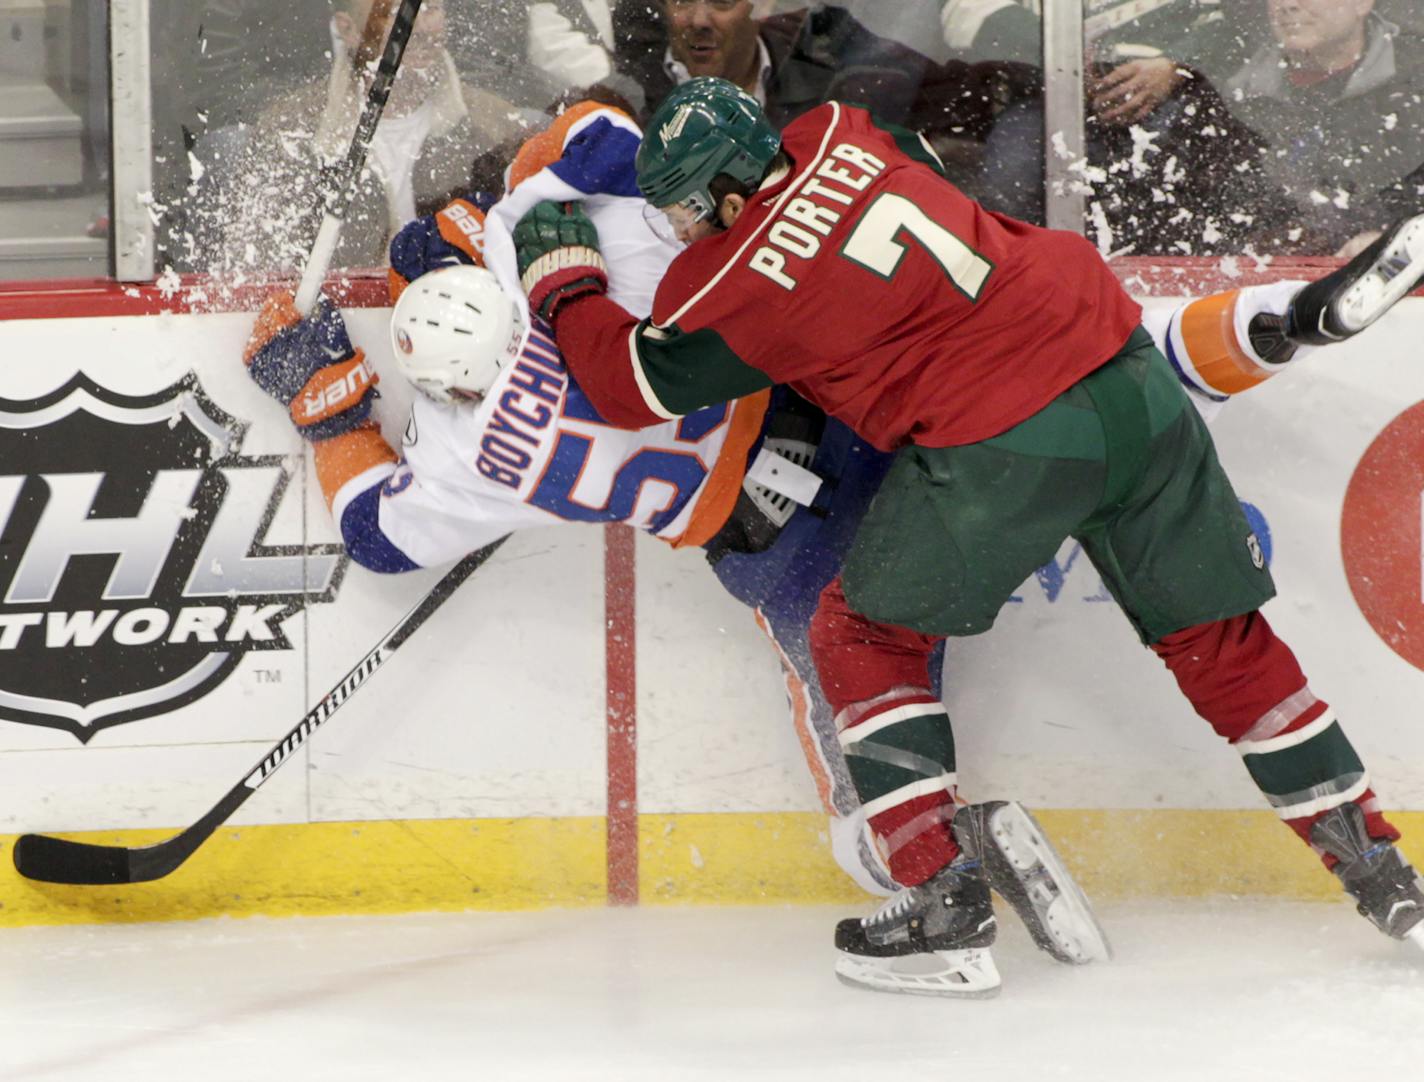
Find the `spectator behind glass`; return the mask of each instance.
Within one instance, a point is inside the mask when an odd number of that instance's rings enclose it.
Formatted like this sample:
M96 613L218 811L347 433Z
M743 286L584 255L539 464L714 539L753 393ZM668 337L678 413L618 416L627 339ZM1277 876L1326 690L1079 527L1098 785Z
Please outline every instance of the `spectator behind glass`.
M1252 56L1225 85L1235 114L1270 143L1258 167L1289 200L1288 213L1264 213L1257 229L1262 243L1284 250L1354 254L1393 218L1419 210L1424 192L1424 41L1374 12L1374 0L1266 0L1273 39Z
M747 0L664 0L664 9L669 30L670 46L664 67L678 85L696 77L713 76L730 80L762 101L766 100L766 82L771 73L772 59L760 36L760 24L753 16L753 5Z
M771 123L782 126L820 104L833 99L867 106L883 120L923 131L944 158L954 180L973 194L983 139L1004 103L1038 90L1038 72L1023 65L950 63L938 64L911 47L871 32L841 6L819 4L757 18L762 6L743 0L658 0L655 11L648 0L623 0L613 14L625 68L636 74L647 92L649 110L656 107L676 85L698 76L727 77L764 103Z
M769 119L779 127L831 98L874 106L887 120L904 120L911 115L932 62L910 48L871 33L840 7L821 5L756 19L757 6L748 0L659 0L665 47L656 53L657 36L647 32L637 36L644 50L635 70L647 94L647 110L652 111L674 87L695 77L716 76L736 83L766 106ZM634 18L641 6L643 23L657 16L642 0L633 0Z
M1263 0L1257 5L1236 4L1211 14L1167 49L1167 55L1101 67L1091 89L1089 163L1107 169L1094 183L1113 243L1137 250L1208 252L1242 248L1351 256L1367 245L1389 221L1419 209L1424 151L1420 97L1424 57L1421 39L1376 14L1372 0ZM1381 5L1419 17L1406 0L1381 0ZM1163 174L1156 166L1174 159L1192 166ZM1219 79L1225 101L1210 86Z
M1095 186L1109 212L1128 210L1139 239L1185 250L1180 225L1208 224L1196 252L1248 246L1263 250L1354 255L1378 234L1378 227L1419 208L1424 139L1419 130L1422 40L1374 13L1378 6L1420 20L1408 0L1260 0L1259 5L1234 4L1205 18L1158 57L1128 61L1106 70L1092 85L1090 161L1110 170ZM1191 174L1165 185L1153 170L1136 168L1150 139L1149 155L1173 154L1192 162ZM1135 179L1167 193L1189 213L1161 224L1160 206L1132 198ZM1223 103L1202 85L1214 79L1223 87L1231 117L1223 117ZM1120 179L1126 160L1134 159L1131 178ZM1206 206L1192 195L1210 192ZM1372 227L1360 233L1361 219Z
M531 3L492 4L478 0L449 0L453 52L460 71L478 85L494 90L538 115L573 89L597 85L609 87L637 108L641 108L643 93L636 80L618 70L615 58L616 31L612 0L537 0Z
M1177 0L1145 17L1114 26L1111 9L1087 19L1086 29L1089 42L1091 108L1095 120L1108 126L1141 122L1192 79L1204 79L1218 88L1269 36L1263 0L1233 0L1225 5L1205 0Z
M325 2L294 4L285 0L151 0L151 53L162 76L162 92L152 95L153 211L157 217L155 266L194 270L195 232L206 242L205 229L212 221L200 205L210 197L213 178L231 173L250 124L280 94L324 74L330 68L329 7ZM108 7L94 0L89 9Z
M1033 0L944 0L939 14L945 43L960 57L970 62L986 60L1006 60L1037 65L1041 64L1042 38L1040 18L1041 5Z
M336 0L329 30L334 60L328 75L280 96L247 127L235 165L210 178L211 187L194 206L199 265L228 275L299 269L320 218L320 170L343 160L368 87L371 68L358 73L352 63L367 28L377 57L390 20L367 27L373 5L389 10L388 0ZM518 137L522 115L500 96L462 83L445 48L446 20L443 0L426 0L418 17L342 231L334 267L384 266L386 246L393 232L416 215L438 209L452 193L470 190L470 161L493 146Z
M1244 1L1220 10L1216 5L1186 1L1148 13L1155 17L1120 21L1112 8L1088 17L1086 161L1081 175L1090 187L1088 232L1105 254L1200 254L1238 253L1248 241L1255 218L1237 213L1242 205L1270 203L1257 182L1241 170L1264 146L1259 136L1235 118L1210 77L1236 70L1247 51L1266 35L1265 24ZM1040 177L1044 150L1044 119L1041 101L1029 99L1007 108L988 138L985 159L985 206L1039 225L1045 221L1045 197Z

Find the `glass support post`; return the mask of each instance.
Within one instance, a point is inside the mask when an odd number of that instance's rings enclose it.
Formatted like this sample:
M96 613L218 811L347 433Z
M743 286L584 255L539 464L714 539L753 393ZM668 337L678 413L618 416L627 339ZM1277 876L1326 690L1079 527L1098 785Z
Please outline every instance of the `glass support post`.
M1085 162L1084 79L1084 0L1046 0L1042 18L1045 85L1045 141L1046 223L1050 228L1063 229L1082 234L1085 229L1085 185L1082 170Z
M150 281L155 277L151 54L150 23L150 0L110 0L111 117L114 251L115 277L120 281Z

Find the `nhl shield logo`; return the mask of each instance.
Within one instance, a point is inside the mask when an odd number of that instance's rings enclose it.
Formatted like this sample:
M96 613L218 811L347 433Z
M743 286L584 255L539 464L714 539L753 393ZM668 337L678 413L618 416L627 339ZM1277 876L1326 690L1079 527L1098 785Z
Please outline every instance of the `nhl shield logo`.
M263 541L290 477L280 456L248 457L239 451L246 427L216 408L192 373L160 392L140 398L117 393L80 374L52 393L30 401L0 400L0 720L63 729L84 742L104 728L169 712L202 698L225 679L247 651L290 649L281 623L308 603L334 600L346 563L338 545L268 547Z

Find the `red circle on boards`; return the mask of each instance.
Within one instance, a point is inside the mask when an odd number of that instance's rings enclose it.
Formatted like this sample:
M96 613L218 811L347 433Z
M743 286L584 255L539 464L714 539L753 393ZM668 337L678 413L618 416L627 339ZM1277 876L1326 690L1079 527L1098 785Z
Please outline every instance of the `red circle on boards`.
M1376 633L1396 654L1415 667L1424 670L1424 596L1421 572L1424 550L1421 546L1421 516L1424 512L1424 402L1410 407L1387 425L1362 456L1347 487L1341 519L1341 552L1347 579L1359 608Z

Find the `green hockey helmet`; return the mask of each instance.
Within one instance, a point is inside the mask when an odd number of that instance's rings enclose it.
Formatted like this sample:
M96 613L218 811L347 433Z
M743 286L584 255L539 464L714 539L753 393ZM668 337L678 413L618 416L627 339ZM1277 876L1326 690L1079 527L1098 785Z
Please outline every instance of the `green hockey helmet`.
M758 101L728 80L702 76L678 87L652 115L636 158L636 180L649 204L663 209L687 203L695 221L709 218L717 209L709 188L712 180L723 173L754 189L761 181L781 145L781 136L768 121Z

